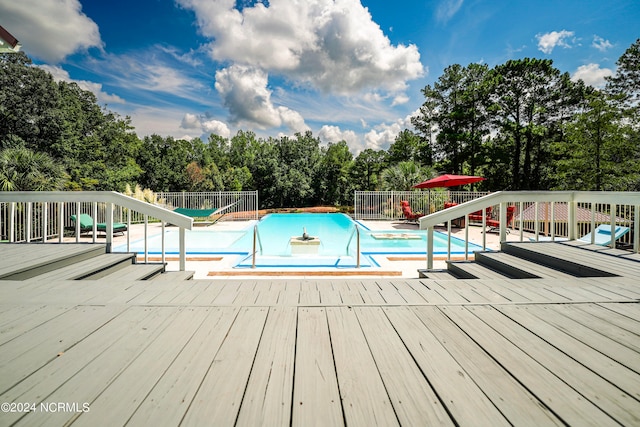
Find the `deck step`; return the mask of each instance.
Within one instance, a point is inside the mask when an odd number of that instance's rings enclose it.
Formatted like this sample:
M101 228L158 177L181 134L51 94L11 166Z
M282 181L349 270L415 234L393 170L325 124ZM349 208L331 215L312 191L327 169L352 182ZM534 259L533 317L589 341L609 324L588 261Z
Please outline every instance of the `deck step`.
M11 248L9 256L3 258L3 264L0 268L0 280L26 280L50 272L102 255L106 253L106 246L102 244L64 244L51 243L43 244L25 243L9 244L0 245L0 254L3 247Z
M128 281L129 280L150 280L157 276L162 274L165 268L165 264L154 263L152 264L132 264L118 270L105 275L95 276L87 278L90 280L94 279L103 281L116 280Z
M485 252L475 252L475 261L480 264L491 268L499 272L512 279L543 278L574 278L574 276L561 271L538 264L503 252L489 251Z
M509 254L552 269L563 272L576 277L615 277L618 275L611 272L613 266L593 252L568 245L558 242L504 242L501 246L502 251ZM632 262L632 261L621 260L621 261Z
M125 267L133 264L135 255L132 253L116 254L112 253L108 254L104 253L87 259L35 276L30 279L39 281L46 280L79 280L100 277Z
M195 273L194 271L166 271L152 278L152 280L156 281L160 281L164 282L173 281L192 280Z
M418 269L419 278L423 278L443 280L455 280L458 278L451 274L448 270L438 270Z
M487 266L480 265L474 261L447 261L447 269L453 276L459 279L505 279L507 276Z

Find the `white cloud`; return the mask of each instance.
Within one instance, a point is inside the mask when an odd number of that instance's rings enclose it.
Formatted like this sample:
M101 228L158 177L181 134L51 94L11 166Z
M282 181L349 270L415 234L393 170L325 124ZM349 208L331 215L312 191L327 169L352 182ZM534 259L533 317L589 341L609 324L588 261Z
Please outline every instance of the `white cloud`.
M229 110L232 122L236 124L248 123L261 128L272 127L279 127L284 124L290 129L296 131L308 130L300 114L286 107L281 106L275 107L271 100L271 91L267 88L268 78L267 73L257 68L249 66L233 65L216 71L215 87L223 99L223 103Z
M405 94L400 94L396 96L395 96L391 105L391 106L395 106L404 104L408 102L409 101L409 97Z
M208 120L202 123L202 128L204 132L213 134L218 135L224 138L228 138L231 136L231 132L228 126L224 123L220 121L216 120Z
M113 103L124 104L125 100L116 95L107 93L102 90L102 84L83 80L77 80L71 79L69 73L65 70L58 66L44 65L40 65L41 68L50 73L56 81L65 81L71 83L76 83L81 89L92 92L96 96L98 103L102 103L106 104Z
M604 52L609 49L613 47L613 45L607 40L603 39L603 38L596 35L595 34L592 44L592 46L602 52Z
M327 142L336 143L341 141L345 141L349 147L353 148L361 145L361 141L359 137L354 131L350 130L341 130L339 126L323 125L318 134L320 139Z
M554 31L544 34L539 34L535 37L538 39L538 49L546 54L550 54L556 46L560 46L566 48L570 48L571 46L569 43L575 32L564 30L558 32Z
M186 113L181 121L180 128L190 131L189 130L218 135L224 138L230 138L231 132L227 124L218 120L209 118L205 116L200 116L190 113Z
M201 121L199 117L196 114L186 113L181 122L180 127L184 129L198 129L202 127Z
M612 76L613 74L613 70L606 68L600 68L599 64L591 63L589 64L580 66L573 74L571 78L573 81L582 80L587 84L598 88L602 88L606 83L605 77Z
M20 1L0 1L0 15L3 21L3 26L20 41L24 51L29 55L49 62L56 63L63 60L68 55L94 47L102 48L103 45L97 24L82 13L82 7L79 0L22 0Z
M424 72L417 46L392 45L368 11L358 0L310 0L302 2L293 2L289 0L270 0L268 7L260 3L239 10L235 8L235 0L177 0L181 6L195 11L200 31L206 36L216 41L210 45L212 57L216 60L251 66L282 75L299 84L304 84L326 92L349 94L372 88L393 92L400 92L406 89L406 81L422 76Z
M452 18L459 10L463 4L463 0L443 0L438 6L436 13L437 20L446 22Z

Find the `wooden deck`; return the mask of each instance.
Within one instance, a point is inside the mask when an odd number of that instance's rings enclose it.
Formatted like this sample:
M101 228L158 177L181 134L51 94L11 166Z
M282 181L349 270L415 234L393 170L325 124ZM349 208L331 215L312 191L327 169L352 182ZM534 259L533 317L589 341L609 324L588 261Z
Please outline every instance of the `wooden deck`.
M431 279L373 279L311 280L276 279L191 281L177 280L0 280L0 403L9 403L0 414L0 425L81 425L96 426L141 425L290 426L457 425L461 426L542 425L640 425L640 262L591 252L587 256L621 275L617 277L447 280ZM24 403L32 405L30 412L18 411Z

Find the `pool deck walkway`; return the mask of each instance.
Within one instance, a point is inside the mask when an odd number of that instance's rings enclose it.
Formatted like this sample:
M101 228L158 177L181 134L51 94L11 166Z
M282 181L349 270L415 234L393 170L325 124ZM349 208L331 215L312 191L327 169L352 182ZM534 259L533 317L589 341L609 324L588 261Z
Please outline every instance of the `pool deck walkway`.
M605 278L452 280L395 278L319 279L172 280L170 276L152 280L0 280L0 425L64 425L117 426L121 425L198 426L339 426L443 425L474 426L527 425L619 426L640 424L640 261L596 252L618 276ZM14 245L0 245L0 264L7 271ZM52 245L31 245L60 250L61 245Z

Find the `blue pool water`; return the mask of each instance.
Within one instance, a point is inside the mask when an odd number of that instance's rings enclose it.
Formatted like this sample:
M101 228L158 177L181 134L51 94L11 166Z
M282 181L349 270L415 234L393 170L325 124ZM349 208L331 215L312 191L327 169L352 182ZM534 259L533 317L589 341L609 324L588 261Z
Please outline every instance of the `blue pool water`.
M356 250L357 246L355 232L356 222L345 214L318 214L301 213L297 214L269 214L257 223L258 233L256 267L352 267L356 265ZM192 255L214 254L219 255L238 255L237 267L252 267L253 224L243 230L234 231L194 230L187 230L186 235L187 254ZM426 230L370 230L358 223L360 234L360 262L363 267L377 265L372 255L399 254L424 255L426 250ZM317 248L317 254L292 254L291 237L301 237L304 228L309 236L319 237L320 242ZM179 254L178 230L170 229L165 232L165 254ZM447 250L446 234L434 232L434 254L446 254ZM161 235L149 237L148 254L159 254L161 250ZM451 253L455 255L464 255L464 241L452 237ZM132 244L131 250L140 253L144 252L144 241L137 241ZM469 243L469 252L480 250L482 247ZM121 245L114 250L126 251L126 245Z

